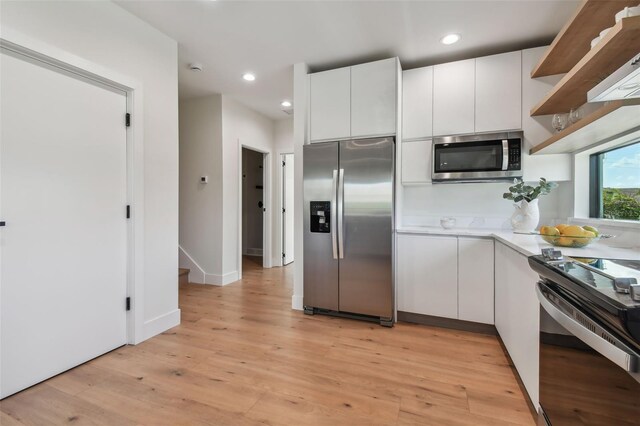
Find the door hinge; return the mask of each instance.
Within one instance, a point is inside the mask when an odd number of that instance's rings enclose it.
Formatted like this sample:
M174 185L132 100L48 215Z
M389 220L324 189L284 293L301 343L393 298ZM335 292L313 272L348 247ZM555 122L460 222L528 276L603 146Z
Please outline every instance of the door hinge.
M286 257L284 252L283 251L282 256L283 258Z
M286 209L284 208L282 208L282 213L285 213L286 211Z
M130 297L126 297L126 311L130 311L131 309L131 299Z
M125 116L125 125L126 127L130 127L131 121L131 115L130 113L126 113Z
M287 164L286 163L285 161L282 161L282 165L283 167Z
M128 220L131 216L131 210L130 205L127 205L126 208L126 217Z

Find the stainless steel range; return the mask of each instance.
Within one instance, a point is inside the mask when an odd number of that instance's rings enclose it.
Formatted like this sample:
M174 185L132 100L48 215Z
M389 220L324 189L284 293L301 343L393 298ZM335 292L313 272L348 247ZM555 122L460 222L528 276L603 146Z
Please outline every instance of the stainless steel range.
M597 426L640 425L640 261L632 260L563 258L558 250L549 249L543 255L529 257L529 264L541 277L536 289L541 306L540 315L540 407L539 424L556 426L569 425Z

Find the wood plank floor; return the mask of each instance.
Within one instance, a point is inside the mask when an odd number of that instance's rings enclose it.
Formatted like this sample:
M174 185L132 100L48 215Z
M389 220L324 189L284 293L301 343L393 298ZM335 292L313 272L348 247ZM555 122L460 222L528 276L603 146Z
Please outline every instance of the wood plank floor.
M255 425L535 425L534 420L496 337L401 323L390 329L363 322L317 315L310 317L290 309L293 266L263 270L256 259L244 259L244 280L224 287L189 284L180 287L181 325L139 345L123 347L6 399L0 402L0 424L4 425Z

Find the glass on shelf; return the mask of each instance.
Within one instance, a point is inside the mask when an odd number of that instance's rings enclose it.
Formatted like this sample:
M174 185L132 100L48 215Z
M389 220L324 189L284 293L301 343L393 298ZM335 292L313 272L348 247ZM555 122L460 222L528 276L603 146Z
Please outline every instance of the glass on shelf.
M566 127L568 123L568 115L566 114L554 114L552 120L552 125L554 129L558 132L559 132L566 128Z
M578 121L582 119L582 113L581 108L574 108L576 109L571 109L569 115L569 122L570 124L574 124L578 122Z

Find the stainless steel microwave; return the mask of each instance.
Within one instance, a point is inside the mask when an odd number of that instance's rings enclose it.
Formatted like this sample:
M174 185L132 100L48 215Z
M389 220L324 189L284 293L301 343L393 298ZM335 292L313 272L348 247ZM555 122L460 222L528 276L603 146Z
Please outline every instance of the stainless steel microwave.
M433 139L432 158L432 181L437 182L457 182L492 181L522 177L522 148L523 132L504 132L499 133L438 137Z

